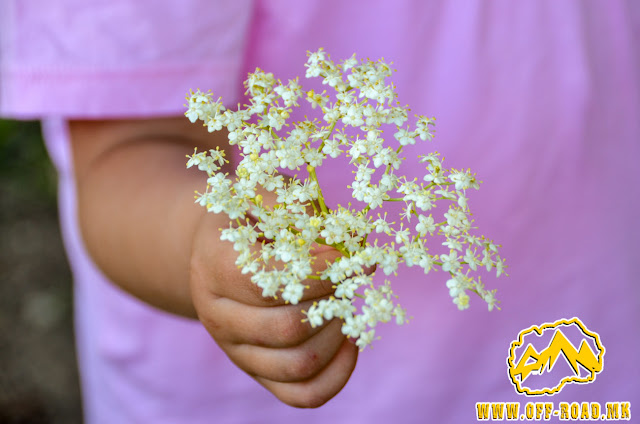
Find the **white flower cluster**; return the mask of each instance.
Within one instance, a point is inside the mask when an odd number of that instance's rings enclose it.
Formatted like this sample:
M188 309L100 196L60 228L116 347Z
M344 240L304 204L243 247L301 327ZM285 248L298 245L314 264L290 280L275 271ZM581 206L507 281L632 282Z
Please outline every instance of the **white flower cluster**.
M305 289L305 279L331 280L335 288L334 296L315 303L304 313L312 327L337 317L343 320L342 333L355 339L361 349L373 342L376 324L394 319L399 324L406 322L406 311L396 303L388 280L376 287L371 269L381 270L387 276L395 274L400 264L422 267L425 274L440 268L450 276L446 283L455 304L462 310L469 307L469 292L474 292L486 301L490 311L496 305L495 290L486 290L476 271L495 269L498 277L503 273L504 263L493 241L470 234L472 223L465 190L478 189L479 183L469 170L445 169L437 151L418 157L427 169L421 182L398 174L405 146L433 139L434 118L418 116L414 126L404 126L408 119L408 108L398 106L393 85L385 81L393 72L384 61L357 61L355 56L335 64L322 49L308 55L306 77L322 77L322 82L335 90L335 95L302 90L297 79L283 83L258 68L244 83L251 103L234 111L225 108L220 100L213 101L211 94L198 91L189 93L187 116L193 123L201 119L211 132L227 128L229 144L239 147L241 158L232 177L221 169L226 161L224 151L194 152L186 166L196 166L208 174L207 192L197 194L196 201L210 212L227 214L232 221L230 227L223 230L221 238L232 242L238 256L236 263L262 290L264 296L279 296L293 304L299 303ZM353 198L367 205L362 208L328 207L315 170L326 161L344 154L349 157L356 176L350 186ZM313 274L313 248L319 244L331 246L343 255L319 274ZM287 122L293 108L306 101L322 112L322 119ZM404 207L398 227L379 211L385 202L404 202ZM394 126L395 146L385 145L382 126ZM264 205L260 190L274 193L277 198L276 206ZM430 253L426 245L427 237L445 241L430 248L441 248L442 253ZM379 246L377 240L368 240L373 233L384 234L394 240ZM306 169L309 178L285 177L281 171L299 171ZM433 215L444 210L440 219ZM249 249L258 243L261 249Z

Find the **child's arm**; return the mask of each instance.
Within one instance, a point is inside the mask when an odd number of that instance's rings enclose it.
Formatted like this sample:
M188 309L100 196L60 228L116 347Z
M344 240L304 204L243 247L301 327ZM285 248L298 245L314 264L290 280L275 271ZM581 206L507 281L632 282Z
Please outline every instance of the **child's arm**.
M185 118L109 121L73 121L70 126L78 191L80 225L87 248L97 264L120 287L148 303L176 314L199 319L231 360L284 402L295 406L314 407L324 403L340 391L349 378L357 360L357 348L340 334L340 321L335 320L321 328L311 328L300 311L309 307L313 300L330 295L332 285L315 281L307 282L311 287L299 305L285 305L282 301L262 298L260 289L249 281L249 275L242 275L234 263L236 256L231 244L219 240L219 228L229 227L229 220L222 214L208 213L194 202L194 190L203 191L206 184L201 171L186 169L186 157L197 146L199 151L226 146L226 134L222 132L211 134L198 125L190 124ZM317 251L316 268L338 257L336 250Z

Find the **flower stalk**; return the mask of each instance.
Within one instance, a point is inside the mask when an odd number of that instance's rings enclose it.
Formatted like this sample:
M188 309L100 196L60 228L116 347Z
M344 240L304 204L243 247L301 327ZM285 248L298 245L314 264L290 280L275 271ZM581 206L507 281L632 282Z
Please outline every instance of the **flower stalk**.
M222 171L227 161L224 151L195 152L188 157L187 167L196 166L207 174L207 190L196 195L196 202L212 213L224 213L236 224L222 230L221 239L231 242L239 254L235 264L259 286L266 297L281 297L294 305L299 302L305 289L304 280L330 280L335 286L334 296L316 302L305 311L307 321L314 327L334 318L343 319L342 332L363 349L375 339L375 325L393 320L400 325L407 321L406 312L397 302L388 278L380 284L374 274L396 275L399 265L423 268L425 275L439 268L448 276L446 284L454 304L461 310L469 307L469 293L475 293L487 303L489 311L496 307L495 290L487 290L478 273L484 270L504 274L505 262L498 254L498 245L483 236L475 236L466 191L478 189L480 183L470 170L447 169L443 165L444 158L436 151L417 157L426 168L422 180L405 178L400 172L404 154L417 142L428 142L434 138L435 119L419 115L409 124L408 107L398 106L394 85L386 82L393 72L385 61L357 60L355 55L337 64L321 49L308 55L305 77L321 79L334 93L303 91L297 78L284 83L258 68L244 83L250 102L234 111L224 108L221 98L214 102L211 92L189 92L186 116L192 122L201 121L212 132L227 128L229 144L240 149L240 159L233 176ZM344 155L348 157L355 176L348 186L356 205L329 207L326 196L332 192L321 185L316 170L325 163ZM312 272L316 245L332 246L343 255L319 273ZM290 116L300 101L307 102L322 115L321 119L290 122ZM405 203L397 223L379 213L387 203ZM272 192L278 204L269 207L258 192ZM307 170L308 178L284 178L285 173ZM392 239L379 245L378 235ZM251 246L258 246L261 254L251 254ZM391 126L394 138L384 138Z

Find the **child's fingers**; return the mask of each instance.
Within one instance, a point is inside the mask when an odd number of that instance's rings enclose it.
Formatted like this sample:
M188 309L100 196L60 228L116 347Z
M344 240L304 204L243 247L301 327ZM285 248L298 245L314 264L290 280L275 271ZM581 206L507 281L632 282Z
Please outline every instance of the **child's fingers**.
M320 373L330 362L340 348L345 339L340 330L341 322L337 320L330 323L300 345L284 348L274 348L258 346L247 344L225 344L221 346L234 363L250 375L278 382L299 382L311 379Z
M313 302L308 301L298 305L285 305L277 307L259 307L238 302L228 298L218 298L209 302L205 300L196 306L200 314L200 320L218 341L233 344L245 344L273 348L287 348L301 345L320 331L322 326L312 328L308 322L303 322L305 316L301 311L309 308Z
M259 376L253 377L283 402L292 406L303 408L313 408L321 406L337 394L347 382L357 362L358 350L354 344L345 339L336 353L326 367L311 379L304 381L287 383L272 380Z
M260 306L279 306L287 304L279 292L275 297L264 297L262 288L257 284L251 281L251 274L242 274L235 264L237 253L229 246L224 246L203 257L196 257L192 258L191 270L192 290L198 293L209 293L213 296L224 297L249 305ZM310 279L301 282L305 287L300 302L320 298L333 293L333 284L329 281L325 281ZM326 264L335 261L341 254L334 249L318 251L312 268L315 272L326 268Z
M207 217L202 222L192 247L190 288L193 302L199 318L219 345L235 363L283 401L291 405L302 407L320 406L340 391L348 379L355 365L358 349L341 334L342 321L337 319L313 329L308 322L302 322L305 317L301 310L308 310L316 299L327 299L334 291L334 285L329 281L307 279L300 284L307 286L298 305L287 304L279 292L277 299L264 297L262 289L251 280L251 275L242 273L235 264L238 254L229 243L221 243L219 239L220 222ZM312 270L316 274L342 255L333 248L314 246Z

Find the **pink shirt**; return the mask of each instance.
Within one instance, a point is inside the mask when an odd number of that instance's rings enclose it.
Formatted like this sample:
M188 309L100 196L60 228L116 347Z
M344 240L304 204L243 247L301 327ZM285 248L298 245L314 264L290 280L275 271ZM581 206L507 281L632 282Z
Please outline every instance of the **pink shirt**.
M640 153L640 7L632 1L351 1L258 1L108 2L8 0L0 5L0 113L11 118L43 118L47 147L59 171L61 221L75 283L77 341L87 423L402 422L466 423L476 420L476 401L545 401L632 401L632 409L640 400L640 341L640 293L637 266L640 262L640 172L637 163ZM404 269L394 281L400 300L414 319L402 328L391 324L379 328L382 338L360 356L358 366L342 393L317 410L297 410L282 404L229 361L198 322L171 316L137 301L107 281L85 252L76 222L75 193L66 119L182 115L185 92L192 88L211 89L232 104L241 98L244 74L258 66L285 80L304 73L305 52L321 45L337 60L352 55L393 60L400 103L411 105L413 113L437 116L437 148L454 168L470 167L485 184L469 198L480 231L502 244L510 278L485 280L488 287L497 288L502 310L489 313L479 298L472 298L471 310L460 312L451 302L442 272L424 277L419 270ZM606 349L605 368L591 385L568 384L557 396L531 399L516 393L507 376L506 360L510 343L524 328L575 316L599 335ZM323 170L320 179L339 188L352 170L346 166ZM406 165L417 177L421 169L411 160ZM344 200L346 191L339 189L336 199Z

